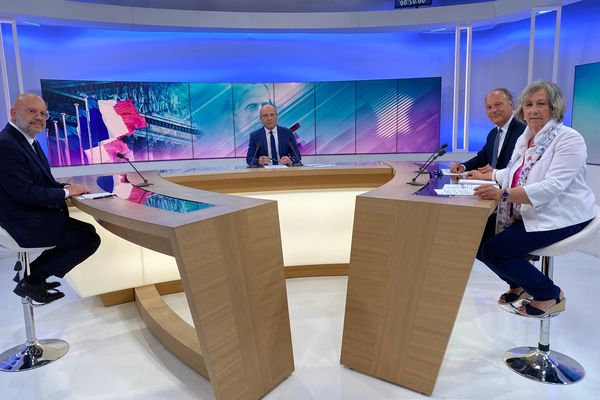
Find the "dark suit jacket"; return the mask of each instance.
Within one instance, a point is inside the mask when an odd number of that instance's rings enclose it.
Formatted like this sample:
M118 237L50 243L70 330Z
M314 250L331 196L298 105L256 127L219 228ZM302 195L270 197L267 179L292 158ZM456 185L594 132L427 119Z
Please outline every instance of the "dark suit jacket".
M286 128L277 125L277 131L279 154L279 158L286 156L290 157L294 164L299 163L301 159L300 153L297 147L297 144L292 131ZM246 160L248 165L258 165L258 159L262 156L268 156L268 149L264 126L250 134L249 145Z
M21 247L44 247L56 245L64 235L68 212L65 201L64 184L58 183L52 176L48 162L43 153L41 160L21 133L8 123L0 133L0 224L13 238Z
M514 148L516 142L527 126L515 118L513 118L507 130L502 147L498 155L496 169L504 169L507 165L511 158ZM467 171L476 169L487 165L491 163L492 157L493 147L497 133L497 129L495 126L488 134L486 142L483 148L479 151L475 157L463 163Z

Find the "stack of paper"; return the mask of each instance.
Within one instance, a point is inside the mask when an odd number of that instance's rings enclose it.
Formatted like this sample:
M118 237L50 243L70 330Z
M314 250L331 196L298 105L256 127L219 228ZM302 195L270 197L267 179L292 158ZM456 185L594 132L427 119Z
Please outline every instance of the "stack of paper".
M473 184L469 183L468 184L462 183L456 184L446 184L440 189L434 189L437 194L442 195L450 195L454 196L459 195L473 195L475 188L482 185L481 183L477 183ZM493 184L496 182L488 181L480 181L484 184ZM474 180L462 180L458 182L463 182L467 181L472 182L479 182Z

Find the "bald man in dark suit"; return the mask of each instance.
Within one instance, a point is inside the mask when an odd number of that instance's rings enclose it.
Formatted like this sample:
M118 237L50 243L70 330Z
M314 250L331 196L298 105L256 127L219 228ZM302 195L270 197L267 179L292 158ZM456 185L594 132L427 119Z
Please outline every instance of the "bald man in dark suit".
M94 253L100 245L100 239L93 226L70 217L65 200L67 197L88 193L87 187L75 184L65 184L57 182L52 175L48 161L35 137L45 130L48 114L45 102L36 94L26 93L18 96L11 109L11 120L0 133L0 224L22 248L55 247L45 251L30 264L31 273L23 278L13 291L21 297L28 297L39 303L49 303L65 295L56 289L58 282L47 282L47 278L54 275L61 278L73 268Z

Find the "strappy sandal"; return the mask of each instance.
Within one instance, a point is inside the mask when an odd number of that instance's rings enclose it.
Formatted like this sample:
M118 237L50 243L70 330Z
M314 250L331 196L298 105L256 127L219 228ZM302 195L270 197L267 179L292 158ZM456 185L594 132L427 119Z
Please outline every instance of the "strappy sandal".
M531 297L525 290L521 290L519 293L511 292L506 292L502 294L498 300L498 304L503 305L507 304L511 304L523 299L530 299Z
M551 306L545 311L539 308L532 306L530 302L525 302L522 307L516 309L517 313L521 315L526 317L539 318L546 318L552 316L561 312L565 311L566 307L566 299L567 298L563 297L554 301L557 303Z

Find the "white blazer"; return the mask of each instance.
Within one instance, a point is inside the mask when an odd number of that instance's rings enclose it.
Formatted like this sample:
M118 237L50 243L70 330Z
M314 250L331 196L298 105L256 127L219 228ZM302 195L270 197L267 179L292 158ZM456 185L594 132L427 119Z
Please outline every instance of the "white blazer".
M538 231L545 231L562 228L584 222L595 217L595 198L593 193L586 183L586 167L587 149L583 137L575 130L551 120L542 129L534 139L536 143L540 137L554 126L559 126L559 132L555 138L532 168L523 187L532 204L521 204L521 215L527 232ZM528 126L516 143L510 162L506 168L495 172L495 179L504 188L509 188L514 174L523 162L532 133Z

